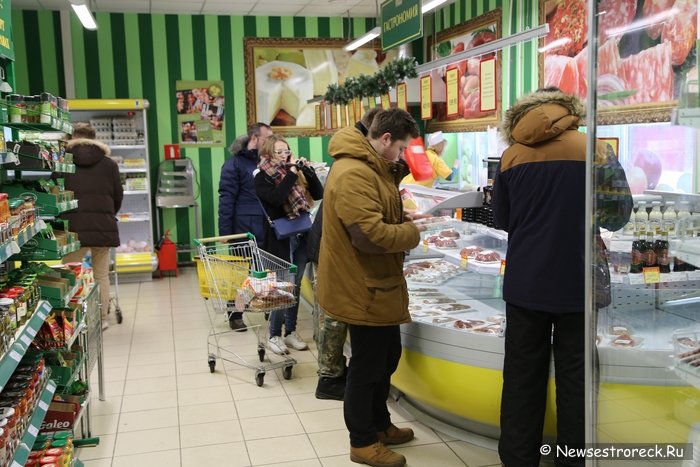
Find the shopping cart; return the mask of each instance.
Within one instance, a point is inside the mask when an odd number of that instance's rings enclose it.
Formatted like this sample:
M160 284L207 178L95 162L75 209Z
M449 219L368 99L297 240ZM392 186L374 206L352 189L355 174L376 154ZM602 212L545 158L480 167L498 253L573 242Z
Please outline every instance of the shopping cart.
M205 301L211 324L211 328L207 340L209 369L214 373L217 358L255 370L255 381L258 386L262 386L266 371L282 368L284 379L290 379L295 359L283 355L282 361L265 363L266 326L257 325L245 327L256 332L259 362L250 362L244 357L231 350L224 348L221 344L221 336L241 330L220 332L215 328L222 314L228 318L229 313L236 311L258 313L267 313L288 308L296 303L295 286L296 266L259 249L254 236L249 233L228 236L199 239L194 240L199 256L196 260L200 292Z
M110 269L109 273L111 277L113 277L114 288L109 299L110 301L109 312L114 311L117 323L121 324L123 320L123 315L119 303L119 292L118 275L116 265L116 248L110 248Z

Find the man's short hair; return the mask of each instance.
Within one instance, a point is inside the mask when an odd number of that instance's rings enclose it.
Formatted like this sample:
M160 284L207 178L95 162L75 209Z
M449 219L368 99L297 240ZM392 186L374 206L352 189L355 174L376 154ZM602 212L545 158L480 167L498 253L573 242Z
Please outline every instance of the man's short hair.
M394 108L380 112L376 115L372 124L369 130L369 137L376 140L386 133L390 133L392 142L399 140L404 140L409 137L417 138L420 134L418 125L413 117L407 111L397 108Z
M271 127L264 123L258 122L253 124L252 124L248 127L247 134L250 139L254 136L255 136L259 137L262 128L266 128L271 131Z
M364 127L369 130L375 118L379 113L385 110L380 107L375 107L368 110L362 117L361 122Z
M90 124L86 122L78 122L73 125L72 139L78 139L80 138L85 139L96 139L96 132L94 128Z

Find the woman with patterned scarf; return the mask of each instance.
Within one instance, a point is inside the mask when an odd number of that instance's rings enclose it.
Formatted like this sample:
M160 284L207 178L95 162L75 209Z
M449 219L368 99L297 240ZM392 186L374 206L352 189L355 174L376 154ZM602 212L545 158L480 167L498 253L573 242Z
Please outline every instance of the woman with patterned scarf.
M287 216L290 220L298 217L301 211L310 212L314 205L314 200L320 200L323 196L323 187L314 170L303 160L294 158L285 139L280 136L274 135L267 138L259 151L260 162L254 175L256 194L261 201L269 218L273 220ZM289 352L288 347L298 350L304 350L308 348L296 331L298 304L287 309L272 312L270 318L270 337L268 346L272 352L282 355ZM297 266L296 287L296 295L299 296L299 288L307 262L307 233L297 235L288 239L278 240L270 225L266 222L263 249L279 258L292 262ZM282 337L282 326L284 322L286 336Z

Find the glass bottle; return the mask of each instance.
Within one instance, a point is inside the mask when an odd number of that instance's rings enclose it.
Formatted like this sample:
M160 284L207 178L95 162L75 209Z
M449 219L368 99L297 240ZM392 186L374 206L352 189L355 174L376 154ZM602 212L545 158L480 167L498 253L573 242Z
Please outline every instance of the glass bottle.
M645 232L636 231L634 234L634 240L632 244L631 260L630 269L630 273L641 273L643 266L643 258L642 254L643 246L642 236Z
M661 202L655 200L652 204L652 210L649 216L649 224L648 233L650 230L653 234L658 235L662 229L663 215L661 211Z
M654 248L656 255L657 262L661 273L671 273L670 267L669 250L668 232L662 231L657 239L654 244Z
M644 245L642 251L644 267L654 267L658 264L655 250L654 249L654 232L650 230L646 232L646 241L644 241Z
M635 215L635 230L638 232L646 232L649 219L646 209L646 202L642 201L639 203L639 207Z

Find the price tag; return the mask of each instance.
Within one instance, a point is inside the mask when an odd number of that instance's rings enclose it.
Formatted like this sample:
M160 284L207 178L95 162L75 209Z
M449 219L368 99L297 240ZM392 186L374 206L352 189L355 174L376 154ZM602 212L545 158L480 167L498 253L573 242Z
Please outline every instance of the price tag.
M687 281L688 277L687 273L683 272L673 272L672 271L671 276L673 282L678 282Z
M31 345L32 339L28 335L24 335L19 339L28 346Z
M629 281L630 285L642 285L645 283L643 274L634 273L636 274L630 274L629 277Z
M503 259L501 260L500 275L503 276L504 276L505 273L506 261L507 260Z
M47 389L49 389L51 391L55 391L56 387L55 383L53 381L49 381L49 383L47 385Z
M460 263L460 265L461 267L466 269L468 266L468 258L461 258Z
M36 437L38 434L38 429L34 426L33 425L29 427L27 431L34 437Z
M647 284L655 284L661 282L661 278L660 271L659 267L647 267L643 269L644 282Z
M20 363L21 357L17 351L13 350L9 353L9 357L13 360Z
M672 282L673 280L671 273L662 273L661 275L660 273L660 278L661 282L665 283Z
M41 410L46 411L47 411L49 407L47 403L43 401L39 401L38 406Z
M611 283L616 283L621 284L624 282L623 278L625 277L621 274L611 274Z
M31 337L32 339L36 336L37 332L37 330L33 328L29 328L27 331L27 335Z
M37 313L38 316L43 320L45 320L47 316L43 310L39 310Z
M691 271L687 272L688 280L700 280L700 270L696 271Z

